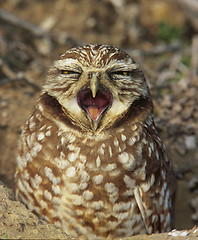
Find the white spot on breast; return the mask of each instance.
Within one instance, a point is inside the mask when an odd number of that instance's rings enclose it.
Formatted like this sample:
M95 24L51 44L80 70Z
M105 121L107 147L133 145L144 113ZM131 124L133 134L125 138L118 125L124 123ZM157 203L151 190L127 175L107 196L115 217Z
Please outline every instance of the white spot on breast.
M80 183L79 188L81 190L85 190L87 188L88 184L89 183L84 182L82 183Z
M54 162L57 164L60 169L65 169L70 165L69 161L65 160L63 157L63 160L60 156L60 158L55 157L57 158L54 158Z
M93 180L94 184L98 185L102 183L103 179L103 175L100 174L95 176L94 175Z
M48 206L46 202L41 199L39 203L41 205L42 209L46 209Z
M69 133L67 134L67 138L71 144L72 143L76 140L76 139L75 135L71 133Z
M40 131L44 130L46 127L46 125L44 125L38 130Z
M45 167L44 170L45 174L54 185L56 185L60 183L61 181L60 177L55 177L51 169L47 167Z
M71 166L73 167L69 167L66 172L67 177L74 177L76 173L75 167Z
M40 141L44 139L44 137L45 137L43 132L39 132L41 133L38 133L37 137L38 141Z
M115 189L116 188L114 183L106 183L105 186L105 190L109 193L113 193Z
M69 150L70 151L74 151L75 147L73 144L68 144L67 147Z
M111 159L112 156L112 149L109 145L109 153Z
M117 148L119 145L119 140L118 142L117 137L114 141L114 144Z
M25 187L26 191L27 191L31 193L33 192L33 190L30 186L28 182L26 180L22 179L24 187Z
M135 141L136 143L136 138L135 137L131 137L128 142L128 143L130 146L134 145Z
M79 154L78 152L74 153L74 152L68 154L68 159L70 162L74 162L77 158Z
M47 190L44 191L44 196L47 200L51 201L52 200L52 196L50 192Z
M122 202L114 204L113 208L113 212L114 211L120 212L119 211L121 212L122 211L128 211L131 207L131 202L126 202L128 203L124 202Z
M153 173L151 176L150 183L150 184L152 187L155 181L155 177Z
M98 153L101 153L99 154L104 155L104 152L105 144L103 143L98 151Z
M43 106L40 104L37 105L37 106L40 111L43 112Z
M30 122L34 120L34 115L32 115L29 119Z
M42 181L41 175L40 177L37 173L34 177L34 180L37 185L41 185L40 184Z
M85 165L82 163L78 162L76 165L76 168L79 170L84 170L85 169Z
M93 223L95 224L99 224L99 219L96 217L92 219Z
M116 169L109 172L109 175L113 177L116 177L120 175L121 173L121 172L117 167Z
M59 185L52 185L52 191L53 191L55 195L59 195L61 193Z
M32 147L32 145L35 141L35 139L36 133L34 132L30 135L28 135L27 139L27 143L29 147Z
M126 140L126 136L123 134L121 134L121 140L124 141Z
M119 193L119 190L115 185L114 183L106 183L105 186L104 185L106 191L108 192L109 196L109 201L114 204L117 200L119 196L118 191Z
M150 188L150 183L144 183L142 184L141 185L141 189L145 192L147 192Z
M90 175L85 171L80 171L79 174L80 174L80 178L81 182L88 182L90 178Z
M34 142L34 146L33 147L30 151L31 155L33 156L31 157L36 157L39 151L40 152L42 148L42 145L37 142Z
M123 162L123 164L128 162L129 160L129 154L126 152L121 153L118 157L118 159L122 164Z
M71 193L75 193L79 191L79 185L80 184L67 182L66 186L67 186L69 192Z
M61 151L60 154L60 159L63 160L65 159L65 155L64 152Z
M21 181L21 179L18 179L17 183L17 187L23 192L26 192L26 190L23 185Z
M95 209L96 210L101 210L103 208L104 204L100 199L99 201L95 201L91 203L91 208Z
M26 139L28 147L31 148L32 146L32 144L31 139L29 134Z
M74 194L70 195L70 196L72 204L77 205L78 205L78 206L83 204L84 202L83 196Z
M32 120L29 124L29 129L32 130L34 128L35 124L34 120L33 122Z
M137 130L137 125L132 125L131 128L133 131Z
M110 230L115 230L116 228L119 224L119 222L115 221L108 221L108 228L112 229Z
M96 160L96 167L99 168L101 164L101 161L99 155Z
M16 159L17 163L17 167L20 169L21 169L27 166L27 159L25 159L19 156L18 155Z
M51 135L51 131L49 130L44 134L48 137Z
M115 215L118 219L118 221L122 221L128 218L129 213L127 212L122 212L120 213L116 213ZM122 229L126 232L128 230L126 229Z
M80 216L84 214L84 212L82 210L76 209L75 212L77 216Z
M79 158L82 163L86 163L86 156L82 155L80 155Z
M105 170L107 171L111 171L117 168L117 165L114 163L109 164L107 165Z
M61 137L61 144L64 145L67 143L67 139L65 137Z
M123 194L123 196L127 197L135 195L133 193L133 190L131 189L127 189Z
M42 181L42 178L37 174L33 177L35 178L30 178L30 182L32 186L34 189L38 189L38 188Z
M127 175L125 175L123 181L124 179L125 185L126 183L127 188L131 189L132 188L135 186L135 180L131 178Z
M84 195L85 200L89 201L90 200L93 198L93 192L92 192L88 190L87 190L83 192L83 197Z
M148 154L150 158L152 154L152 150L151 147L148 147Z
M52 202L56 205L60 205L61 203L61 198L59 197L55 197L54 195Z
M29 174L26 169L23 173L23 176L25 180L29 180Z
M115 192L111 194L110 193L109 200L112 204L116 204L114 203L118 200L119 196L118 191Z

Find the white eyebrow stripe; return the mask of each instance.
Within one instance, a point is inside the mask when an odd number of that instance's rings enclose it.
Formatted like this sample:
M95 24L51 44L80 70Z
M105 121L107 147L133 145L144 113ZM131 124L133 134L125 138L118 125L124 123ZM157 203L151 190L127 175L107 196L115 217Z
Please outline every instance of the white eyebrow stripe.
M57 60L54 64L55 67L59 69L61 68L65 68L63 67L68 66L72 64L78 64L79 67L79 63L77 59L68 58L66 59Z

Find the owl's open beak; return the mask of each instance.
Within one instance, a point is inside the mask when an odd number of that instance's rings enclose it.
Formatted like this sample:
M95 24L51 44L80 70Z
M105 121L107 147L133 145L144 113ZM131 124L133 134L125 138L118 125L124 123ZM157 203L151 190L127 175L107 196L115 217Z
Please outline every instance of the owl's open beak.
M82 90L80 91L77 96L77 100L79 105L86 113L90 120L92 124L92 127L95 131L98 127L98 126L103 114L111 104L112 102L112 94L107 90L102 89L98 89L96 93L94 92L93 94L93 89L88 88L84 90Z

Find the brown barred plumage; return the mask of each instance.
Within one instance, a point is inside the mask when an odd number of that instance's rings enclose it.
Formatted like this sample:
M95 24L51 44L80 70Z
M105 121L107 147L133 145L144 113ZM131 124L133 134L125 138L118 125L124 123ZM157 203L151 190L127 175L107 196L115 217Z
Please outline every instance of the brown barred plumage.
M85 236L90 239L99 239L131 236L137 234L169 231L172 225L174 182L174 176L169 158L154 125L152 100L142 72L138 65L124 52L114 47L102 45L88 45L71 49L61 56L59 60L55 62L49 71L42 93L37 103L35 110L26 123L21 136L17 161L16 180L16 193L17 199L23 202L29 209L62 229L68 234L73 237Z

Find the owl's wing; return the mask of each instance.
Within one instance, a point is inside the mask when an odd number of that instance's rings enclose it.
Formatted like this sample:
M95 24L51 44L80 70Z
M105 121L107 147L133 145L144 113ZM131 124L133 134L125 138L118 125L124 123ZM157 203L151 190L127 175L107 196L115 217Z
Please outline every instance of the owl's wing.
M134 195L136 202L141 214L145 227L146 231L147 234L151 234L152 232L150 230L149 226L147 222L147 218L146 209L145 210L144 205L142 199L140 195L140 192L138 187L137 186L134 190Z
M134 188L134 195L135 199L143 220L147 234L150 234L154 232L163 232L171 230L173 219L173 198L175 190L175 180L172 168L170 164L168 156L166 150L156 132L152 132L148 137L148 141L149 145L143 149L143 156L146 160L146 180Z

